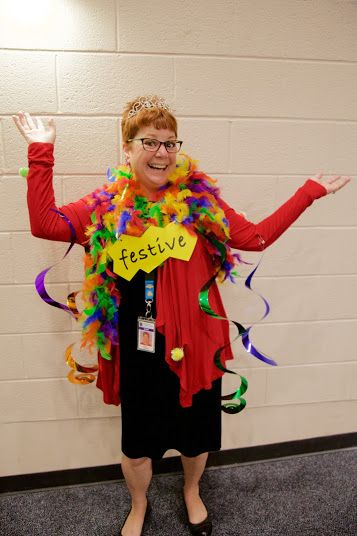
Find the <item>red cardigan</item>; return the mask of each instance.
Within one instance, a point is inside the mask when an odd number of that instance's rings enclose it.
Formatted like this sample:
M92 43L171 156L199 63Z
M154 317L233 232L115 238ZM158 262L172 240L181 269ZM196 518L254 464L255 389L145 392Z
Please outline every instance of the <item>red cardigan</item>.
M213 269L209 244L200 236L195 249L189 262L169 258L158 270L157 291L157 329L165 335L166 345L165 359L168 365L180 377L180 404L185 407L192 405L192 395L202 389L210 389L212 382L224 374L213 364L213 355L219 346L227 345L221 356L222 363L233 357L229 343L228 322L214 319L201 311L198 302L198 294L205 282L211 277ZM230 239L228 243L231 247L242 250L259 251L273 243L299 216L314 200L327 194L326 188L309 178L303 186L299 188L293 196L272 214L257 224L250 222L242 215L237 213L222 200L220 202L230 226ZM53 153L54 145L47 143L31 143L28 148L29 171L27 200L32 235L42 238L67 242L70 241L70 231L66 222L50 208L56 208L52 183L54 159ZM120 401L120 384L119 369L120 349L115 345L112 352L112 360L108 361L99 357L99 368L97 385L103 392L104 403L119 405ZM84 245L87 240L85 233L86 226L90 223L90 212L88 206L83 199L58 208L71 220L76 232L78 243ZM217 285L213 284L210 291L210 303L213 310L222 316L226 316ZM174 362L170 356L173 347L183 347L185 355L181 362Z

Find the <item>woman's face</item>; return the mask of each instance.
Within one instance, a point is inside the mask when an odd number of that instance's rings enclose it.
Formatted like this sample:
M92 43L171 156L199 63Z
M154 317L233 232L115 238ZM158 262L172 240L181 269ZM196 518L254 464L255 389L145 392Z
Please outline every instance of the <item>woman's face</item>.
M161 145L157 151L151 152L144 149L141 141L135 141L123 144L124 152L137 179L140 183L142 189L145 194L149 195L168 182L168 178L175 169L176 165L176 153L168 153L164 145ZM176 136L173 131L166 129L157 129L152 126L143 127L136 133L135 138L152 138L160 141L177 140Z

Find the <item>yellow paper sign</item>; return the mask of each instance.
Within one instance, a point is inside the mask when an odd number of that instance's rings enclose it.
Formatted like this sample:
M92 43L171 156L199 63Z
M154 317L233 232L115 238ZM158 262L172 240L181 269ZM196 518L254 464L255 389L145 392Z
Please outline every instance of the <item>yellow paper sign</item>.
M117 274L130 281L139 269L148 273L157 267L170 257L186 261L190 259L197 241L197 236L189 233L185 226L173 222L163 228L150 226L141 237L136 237L128 235L121 235L113 245L108 248L108 252L113 261L113 271Z

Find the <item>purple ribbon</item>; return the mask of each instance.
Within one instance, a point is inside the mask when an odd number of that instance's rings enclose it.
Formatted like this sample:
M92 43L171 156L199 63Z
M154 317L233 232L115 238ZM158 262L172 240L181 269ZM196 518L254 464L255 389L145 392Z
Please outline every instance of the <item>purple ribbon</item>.
M249 333L254 324L247 328L245 332L242 336L242 342L247 352L264 362L273 366L277 366L276 362L258 350L251 342L249 337ZM263 301L265 305L265 312L260 321L264 320L270 312L270 307L268 301L260 294L255 291L251 288L251 282L254 275L259 266L262 261L263 255L254 269L248 276L245 282L245 286L250 290L259 296Z
M51 208L50 210L54 211L62 217L66 222L69 226L71 235L71 241L69 246L67 250L61 260L42 271L38 274L35 280L35 284L36 290L40 297L44 301L49 305L59 308L71 315L72 317L77 318L73 312L70 307L65 304L59 302L50 297L45 287L45 278L47 274L51 269L68 255L75 243L76 239L76 233L72 222L68 219L66 215L58 210Z

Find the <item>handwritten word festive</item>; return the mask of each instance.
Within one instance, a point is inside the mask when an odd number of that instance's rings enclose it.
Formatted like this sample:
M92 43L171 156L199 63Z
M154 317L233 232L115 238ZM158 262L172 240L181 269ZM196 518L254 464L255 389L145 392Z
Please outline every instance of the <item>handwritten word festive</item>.
M139 269L148 273L157 267L170 257L186 261L189 260L196 244L197 236L189 233L185 226L173 222L163 228L153 226L149 227L141 237L136 237L123 234L119 238L113 245L108 248L108 252L113 261L113 272L130 281Z

